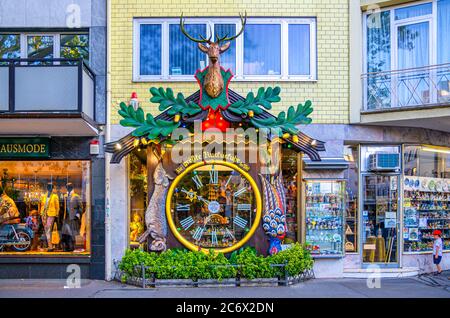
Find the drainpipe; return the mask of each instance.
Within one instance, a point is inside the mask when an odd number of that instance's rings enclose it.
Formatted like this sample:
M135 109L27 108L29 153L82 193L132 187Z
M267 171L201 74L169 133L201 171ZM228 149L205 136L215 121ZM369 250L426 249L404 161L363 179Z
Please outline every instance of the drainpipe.
M111 280L113 268L112 268L111 247L111 218L110 211L111 213L110 204L110 167L111 153L105 153L105 266L106 280ZM111 104L112 106L111 97L111 46L111 1L106 0L107 10L107 53L106 51L107 59L106 94L107 94L106 101L106 120L105 143L110 142L111 140Z

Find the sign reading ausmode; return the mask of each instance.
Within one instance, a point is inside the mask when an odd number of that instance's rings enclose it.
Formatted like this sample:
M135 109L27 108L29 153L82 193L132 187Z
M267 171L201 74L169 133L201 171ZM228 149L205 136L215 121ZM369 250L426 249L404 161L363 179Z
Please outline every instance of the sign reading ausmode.
M50 152L49 150L50 142L49 138L21 138L0 138L0 159L21 158L48 158Z

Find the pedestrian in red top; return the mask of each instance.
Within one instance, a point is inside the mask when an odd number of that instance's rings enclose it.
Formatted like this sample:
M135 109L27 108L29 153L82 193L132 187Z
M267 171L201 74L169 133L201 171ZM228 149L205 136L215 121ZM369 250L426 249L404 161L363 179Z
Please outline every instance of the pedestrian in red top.
M443 252L442 254L443 247L443 243L441 237L442 233L438 230L434 230L433 233L434 238L433 249L433 262L436 266L438 272L434 275L438 275L442 273L442 269L440 265L442 258Z

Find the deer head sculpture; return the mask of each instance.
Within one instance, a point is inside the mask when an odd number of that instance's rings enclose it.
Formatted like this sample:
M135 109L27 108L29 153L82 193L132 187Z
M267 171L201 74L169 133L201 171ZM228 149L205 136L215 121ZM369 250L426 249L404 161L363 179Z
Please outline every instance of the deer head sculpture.
M204 82L204 89L209 96L213 98L219 97L224 88L224 83L220 68L220 55L229 49L232 41L242 34L244 30L247 18L247 14L244 18L241 13L240 16L242 26L240 31L235 35L228 38L228 34L222 37L216 34L216 41L211 41L212 35L207 39L201 35L199 40L189 35L185 29L184 25L183 14L180 18L180 29L185 36L192 41L198 43L198 48L204 53L208 55L209 61L208 73L206 74Z

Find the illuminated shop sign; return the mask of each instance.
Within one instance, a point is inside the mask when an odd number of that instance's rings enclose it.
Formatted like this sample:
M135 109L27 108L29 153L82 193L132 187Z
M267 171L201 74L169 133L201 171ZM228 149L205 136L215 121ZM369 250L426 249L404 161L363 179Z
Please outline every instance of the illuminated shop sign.
M0 159L21 158L49 158L49 147L50 145L49 138L0 138Z

